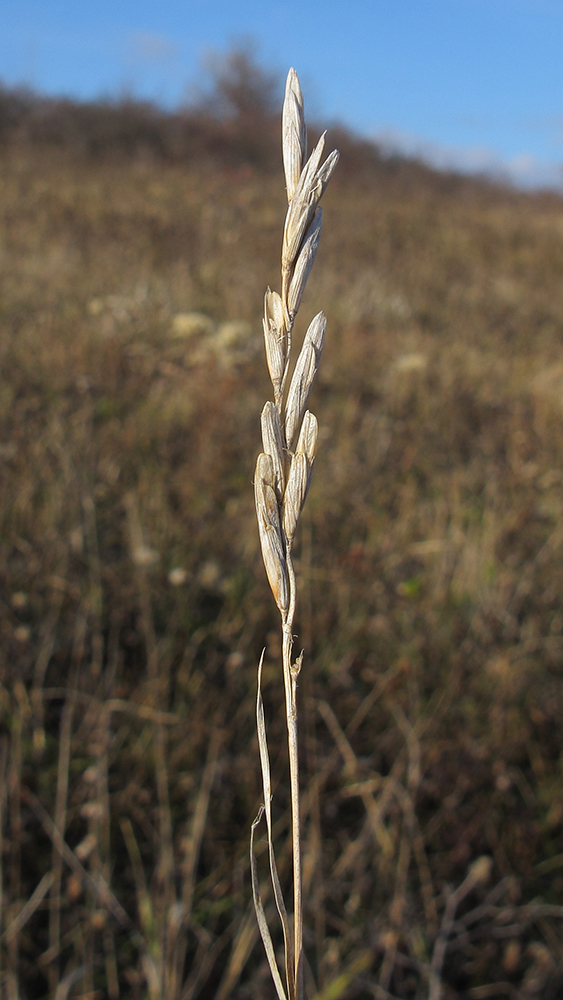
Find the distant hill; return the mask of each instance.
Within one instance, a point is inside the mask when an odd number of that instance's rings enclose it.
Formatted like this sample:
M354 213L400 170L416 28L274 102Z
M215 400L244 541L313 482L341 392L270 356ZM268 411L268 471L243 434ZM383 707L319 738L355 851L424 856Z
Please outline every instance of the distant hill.
M42 95L29 88L0 86L0 148L46 148L63 151L72 157L92 161L138 160L175 164L205 164L225 169L247 166L263 174L279 171L279 80L255 64L248 52L235 50L213 67L210 89L186 105L170 111L155 103L130 96L110 97L87 102ZM342 152L340 175L370 182L383 177L404 183L439 190L474 192L510 190L510 184L480 176L469 176L431 167L419 159L385 151L375 142L356 135L340 123L330 129L331 140Z

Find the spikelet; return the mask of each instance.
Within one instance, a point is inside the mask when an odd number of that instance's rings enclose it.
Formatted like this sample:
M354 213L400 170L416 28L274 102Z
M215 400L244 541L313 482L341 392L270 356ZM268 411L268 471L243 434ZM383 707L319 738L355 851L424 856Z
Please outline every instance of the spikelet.
M285 222L282 249L282 276L287 275L291 270L295 262L301 243L315 213L319 201L337 164L339 156L338 151L333 151L324 163L318 167L324 150L326 132L319 140L303 170L293 196L289 204Z
M288 449L291 449L295 435L299 427L312 386L316 375L324 341L326 326L326 316L321 312L315 316L310 325L305 336L301 351L296 364L287 397L285 423L285 435Z
M318 430L318 424L315 416L307 410L304 416L296 451L292 458L287 484L284 496L282 515L282 523L287 549L291 547L298 520L304 505L311 481L314 461L316 453Z
M288 201L290 201L298 184L306 152L306 133L303 98L297 74L293 68L288 72L282 115L282 148Z
M274 392L274 400L278 405L281 395L281 389L286 360L287 338L287 332L289 321L287 313L280 296L277 292L273 292L268 288L265 297L263 327L265 344L266 358Z
M304 289L314 262L320 240L322 221L322 209L319 207L308 229L296 262L288 293L288 309L291 323L299 308Z
M261 424L263 447L265 453L271 457L275 488L277 499L281 502L285 487L284 460L284 451L279 412L276 406L270 402L266 402L261 415Z
M291 546L297 524L304 502L307 490L307 483L308 473L306 456L301 453L295 453L292 458L286 491L284 496L283 511L283 530L289 547Z
M289 590L286 559L282 539L278 501L276 496L273 466L270 456L263 453L258 456L255 474L255 499L261 546L263 559L269 583L280 612L287 611L289 600Z

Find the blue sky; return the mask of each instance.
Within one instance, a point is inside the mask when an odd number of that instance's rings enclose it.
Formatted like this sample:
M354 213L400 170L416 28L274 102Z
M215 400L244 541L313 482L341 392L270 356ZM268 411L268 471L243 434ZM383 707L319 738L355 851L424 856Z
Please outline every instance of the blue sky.
M43 92L88 98L128 91L172 105L180 101L201 75L202 60L209 51L225 52L239 38L253 38L260 63L282 73L293 64L300 75L309 111L327 121L341 120L366 136L382 139L388 147L420 155L440 165L505 172L523 185L563 183L563 0L323 0L94 0L0 0L0 81L10 85L25 83Z

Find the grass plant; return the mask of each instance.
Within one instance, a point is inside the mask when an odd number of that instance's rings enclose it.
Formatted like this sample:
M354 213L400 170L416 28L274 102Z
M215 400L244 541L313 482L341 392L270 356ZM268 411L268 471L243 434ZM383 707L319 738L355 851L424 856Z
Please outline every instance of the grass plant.
M255 499L262 554L270 586L282 619L282 661L291 794L291 834L293 869L293 941L276 865L272 826L270 767L261 691L262 657L258 674L257 723L271 874L276 904L283 928L287 995L282 983L259 890L252 835L251 842L251 862L254 902L262 937L279 1000L301 1000L303 993L303 917L297 687L304 652L293 661L293 632L296 601L296 582L292 551L295 532L310 485L317 448L318 422L306 406L317 372L325 337L326 317L319 311L308 327L290 380L291 352L294 324L318 248L323 217L319 203L338 161L338 151L334 151L321 163L325 142L324 133L306 161L306 132L303 99L297 75L292 68L287 77L282 119L284 167L288 205L282 243L281 294L266 290L263 325L266 356L274 398L265 404L261 418L263 451L258 457L255 473ZM252 828L252 834L262 815L262 809Z

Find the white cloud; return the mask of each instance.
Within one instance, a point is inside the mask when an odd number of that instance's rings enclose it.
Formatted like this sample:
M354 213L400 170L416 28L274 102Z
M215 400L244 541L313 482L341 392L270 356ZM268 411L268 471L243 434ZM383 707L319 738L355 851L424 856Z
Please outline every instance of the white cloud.
M563 189L563 164L543 162L532 154L522 153L508 161L508 169L509 175L517 185L529 188L537 188L541 187Z
M532 189L544 187L561 189L563 185L563 163L544 162L531 153L523 152L513 157L507 158L491 148L483 145L463 146L451 146L430 141L414 134L396 129L386 129L375 135L375 139L384 151L390 154L397 153L419 159L428 164L441 170L452 170L463 173L485 175L492 178L509 181L520 187Z

